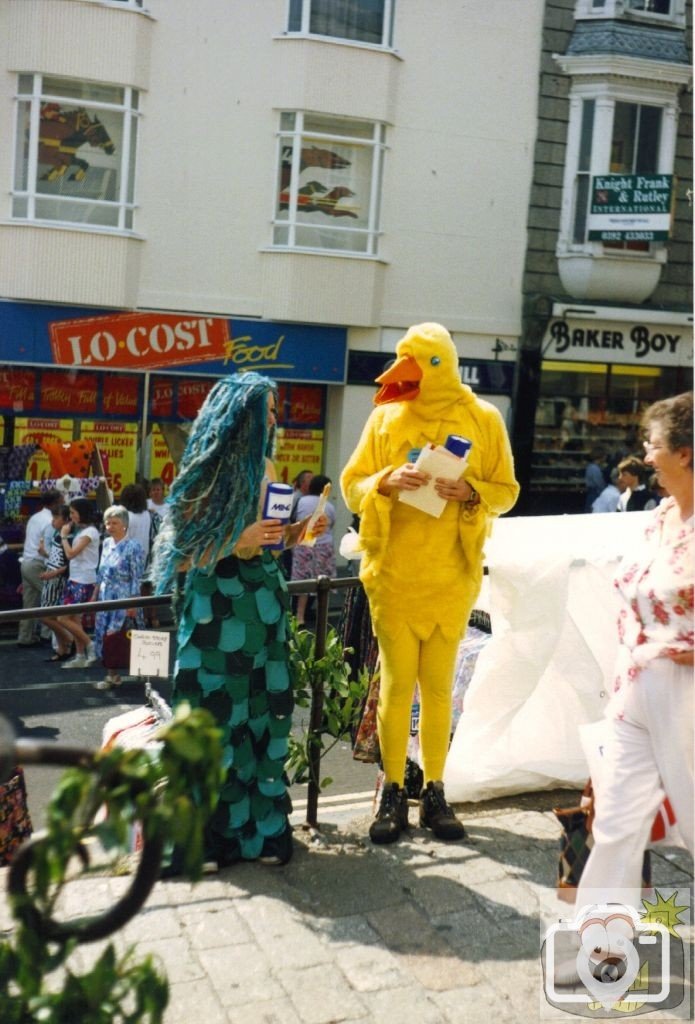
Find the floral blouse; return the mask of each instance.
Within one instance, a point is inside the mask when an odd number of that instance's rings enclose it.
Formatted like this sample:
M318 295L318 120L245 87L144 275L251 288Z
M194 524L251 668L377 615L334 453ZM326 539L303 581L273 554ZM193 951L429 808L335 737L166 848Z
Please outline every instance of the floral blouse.
M665 515L674 504L673 499L665 499L654 511L638 551L624 558L614 583L623 602L618 619L619 653L613 690L618 691L624 683L636 681L641 670L652 660L672 653L692 651L694 643L693 592L694 558L695 553L693 516L683 524L678 533L664 539L663 534Z

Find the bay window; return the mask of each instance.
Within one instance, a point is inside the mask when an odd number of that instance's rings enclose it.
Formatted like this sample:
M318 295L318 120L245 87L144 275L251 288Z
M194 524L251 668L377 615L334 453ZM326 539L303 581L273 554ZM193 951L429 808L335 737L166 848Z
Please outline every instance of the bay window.
M280 119L277 187L273 233L273 246L309 250L329 250L355 254L376 255L377 246L382 157L384 146L384 125L374 122L301 112L283 112Z
M12 197L12 215L15 219L126 230L133 228L135 166L138 114L138 93L133 88L33 74L20 74L18 81L14 174Z

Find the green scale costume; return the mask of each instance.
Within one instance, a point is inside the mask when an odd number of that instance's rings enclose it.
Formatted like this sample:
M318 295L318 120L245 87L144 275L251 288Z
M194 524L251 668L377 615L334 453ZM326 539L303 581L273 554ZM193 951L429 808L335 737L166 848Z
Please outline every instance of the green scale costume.
M237 859L254 859L272 852L274 839L289 830L288 814L292 810L284 771L293 706L293 695L288 668L287 615L289 600L286 582L278 562L269 550L245 560L232 555L220 559L212 570L190 569L178 611L178 641L173 700L175 705L183 701L209 710L222 730L226 776L217 807L207 826L207 854L229 863Z

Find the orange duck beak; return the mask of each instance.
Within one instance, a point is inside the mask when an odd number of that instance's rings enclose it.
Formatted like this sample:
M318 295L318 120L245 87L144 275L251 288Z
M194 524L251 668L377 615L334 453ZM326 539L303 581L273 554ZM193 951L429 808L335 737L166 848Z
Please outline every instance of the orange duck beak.
M419 395L419 383L423 376L422 371L414 357L409 355L401 357L387 370L375 379L381 386L374 399L374 405L385 404L398 401L412 400Z

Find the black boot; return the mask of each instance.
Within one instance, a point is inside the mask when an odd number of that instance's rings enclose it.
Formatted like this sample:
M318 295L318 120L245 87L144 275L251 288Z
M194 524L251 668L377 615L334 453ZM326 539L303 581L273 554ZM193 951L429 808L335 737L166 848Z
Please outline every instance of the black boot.
M420 794L420 826L430 828L437 838L445 840L459 840L464 838L466 834L463 825L456 817L453 810L445 799L442 781L429 781Z
M408 828L408 808L406 791L395 783L384 784L381 795L380 804L376 816L369 829L369 836L374 844L384 844L397 841L402 830Z
M266 838L259 859L262 863L280 866L287 864L292 859L293 851L292 829L288 822L284 830L278 835Z

